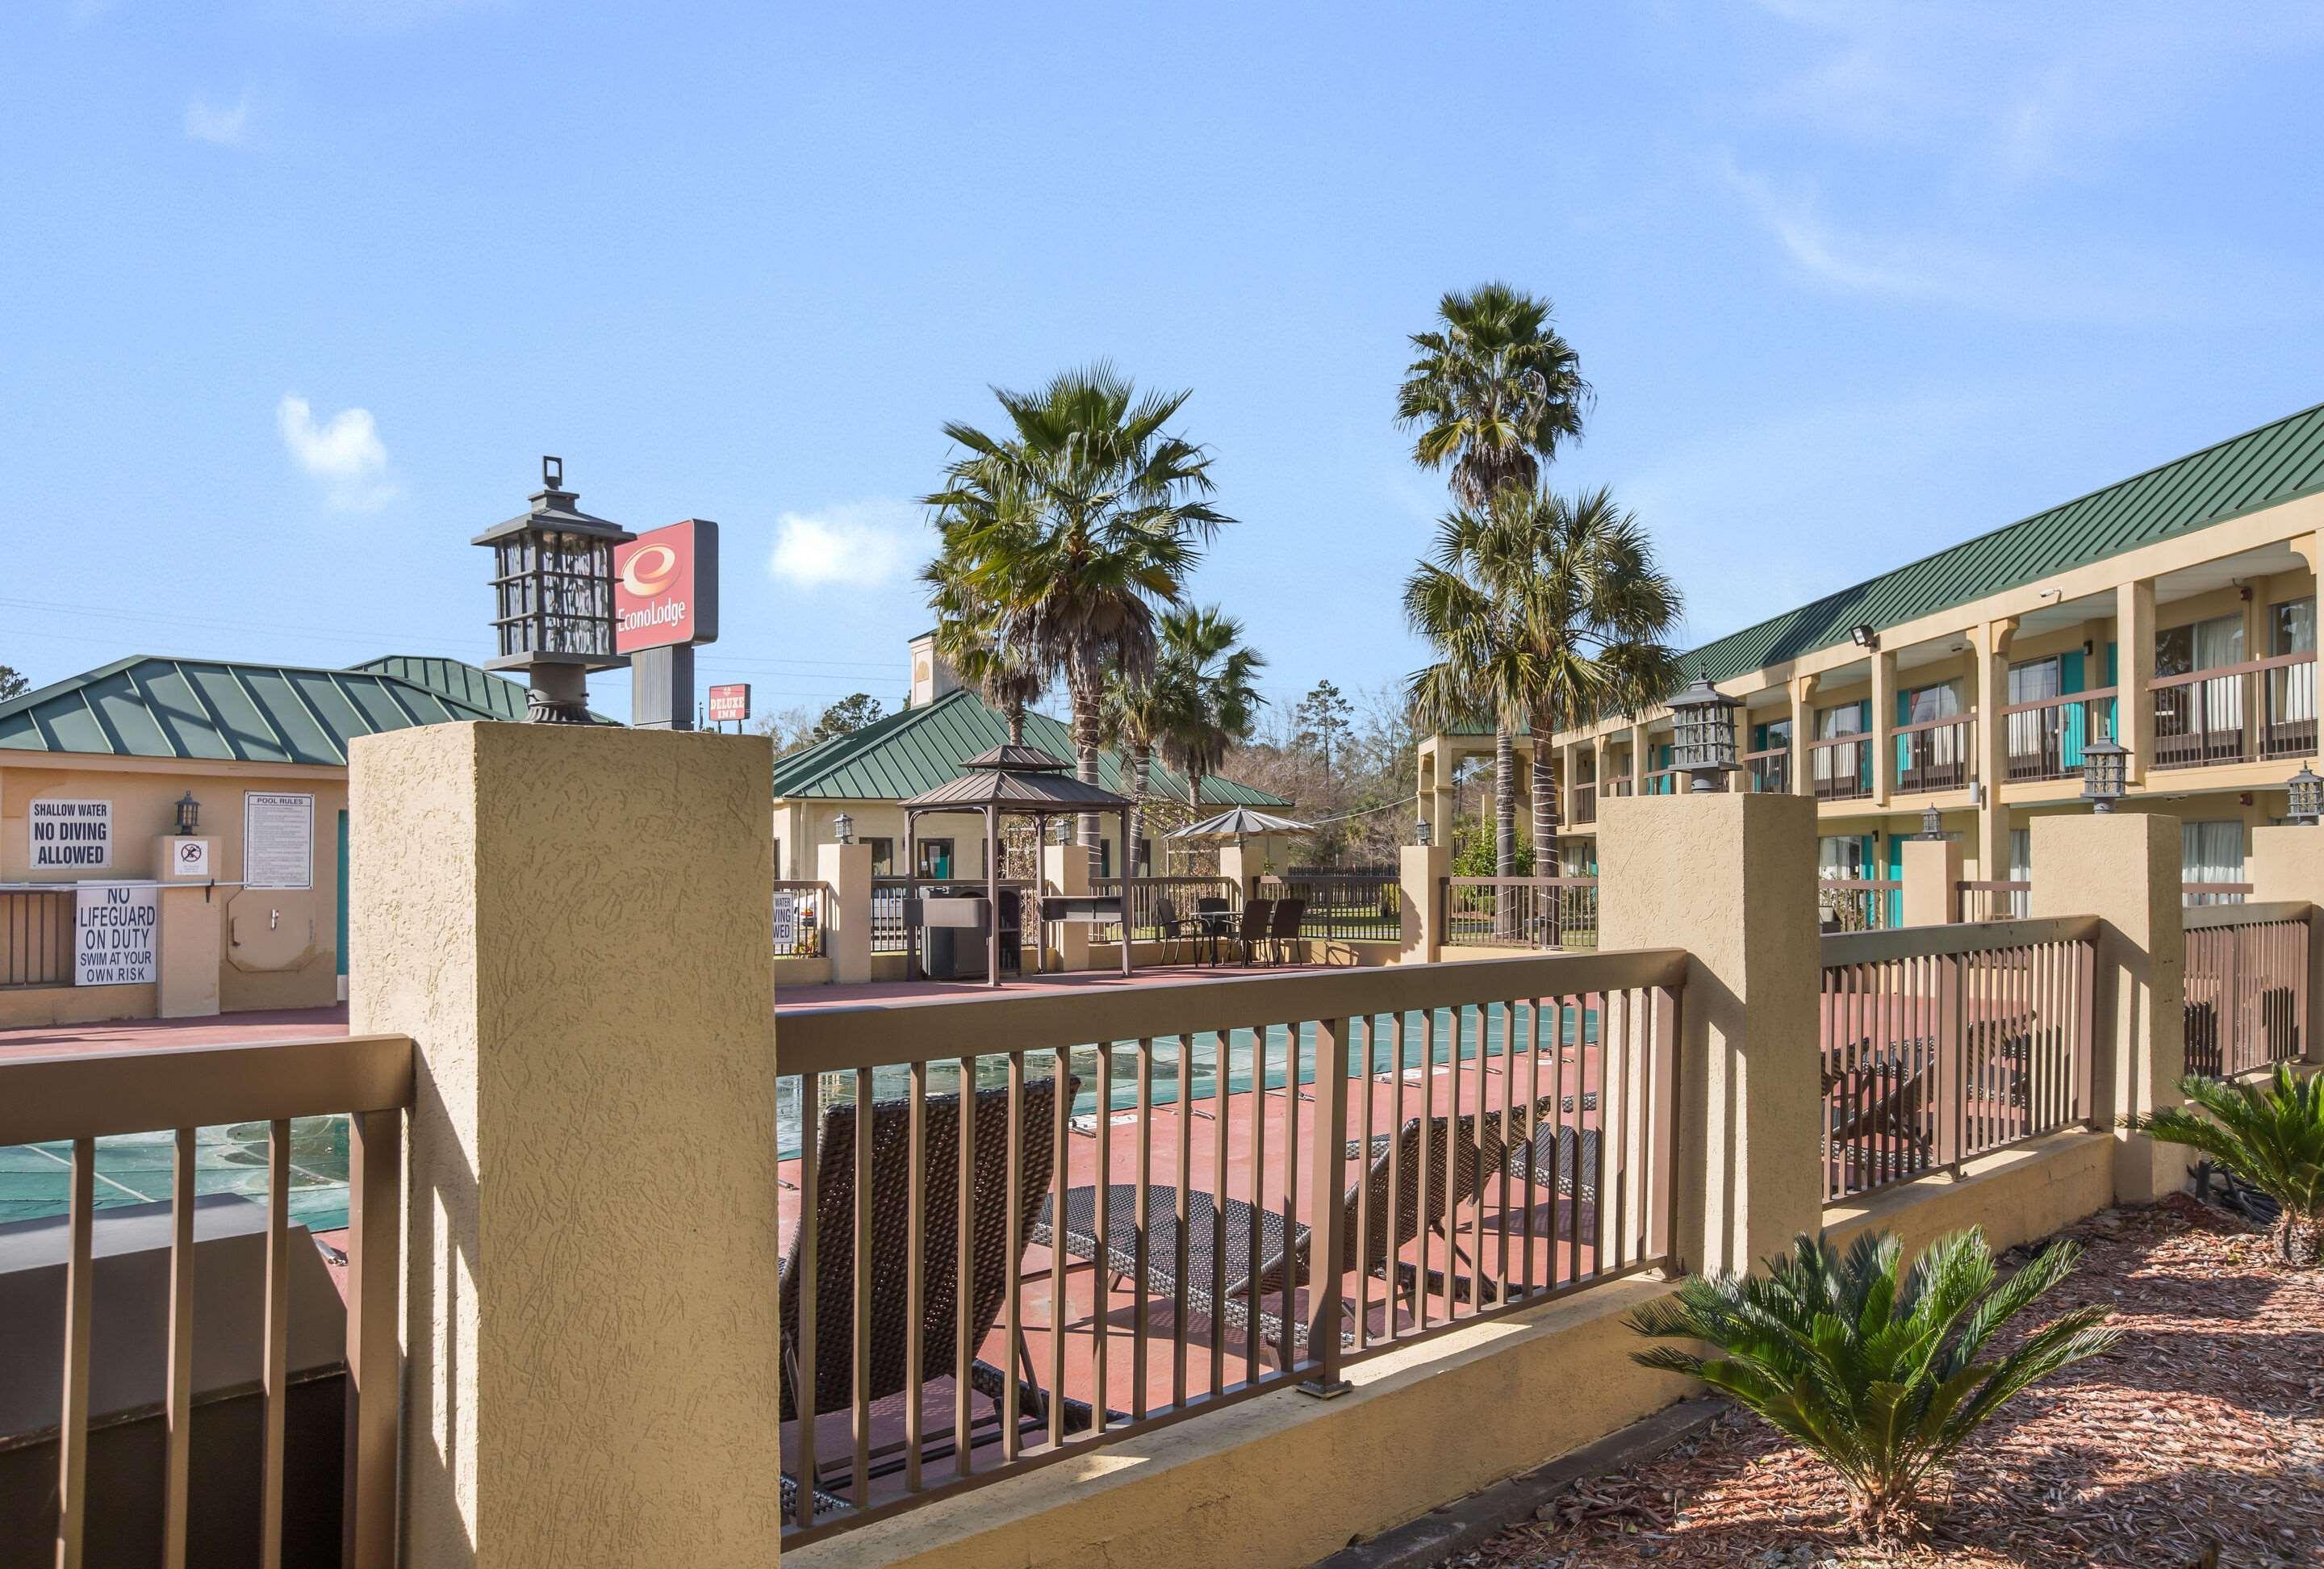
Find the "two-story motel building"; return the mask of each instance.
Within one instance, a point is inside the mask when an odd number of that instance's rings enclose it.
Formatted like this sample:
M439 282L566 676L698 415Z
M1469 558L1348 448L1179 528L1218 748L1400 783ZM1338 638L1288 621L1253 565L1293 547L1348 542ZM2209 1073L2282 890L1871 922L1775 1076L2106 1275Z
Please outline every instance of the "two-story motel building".
M2193 884L2240 882L2250 828L2282 817L2285 780L2317 753L2316 603L2319 529L2324 529L2324 406L2314 407L1963 542L1687 652L1685 662L1745 706L1738 725L1743 765L1729 788L1812 794L1819 802L1824 879L1895 880L1904 839L1922 834L1927 811L1962 845L1966 880L2027 879L2029 818L2081 809L2083 744L2108 734L2128 749L2129 810L2150 803L2183 819L2184 877ZM1593 872L1597 798L1681 789L1670 768L1671 715L1660 707L1558 733L1562 872ZM1438 734L1419 747L1420 798L1434 823L1452 822L1455 763L1493 747L1490 734ZM1519 736L1521 791L1534 741Z

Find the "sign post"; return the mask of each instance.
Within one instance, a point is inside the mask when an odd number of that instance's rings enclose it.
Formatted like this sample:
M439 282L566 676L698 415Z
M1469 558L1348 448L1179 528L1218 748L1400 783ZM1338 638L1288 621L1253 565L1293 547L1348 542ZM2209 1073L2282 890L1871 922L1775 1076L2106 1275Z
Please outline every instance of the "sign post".
M694 729L694 646L716 641L718 627L718 528L708 520L688 520L637 536L613 551L615 652L628 657L632 669L633 728Z

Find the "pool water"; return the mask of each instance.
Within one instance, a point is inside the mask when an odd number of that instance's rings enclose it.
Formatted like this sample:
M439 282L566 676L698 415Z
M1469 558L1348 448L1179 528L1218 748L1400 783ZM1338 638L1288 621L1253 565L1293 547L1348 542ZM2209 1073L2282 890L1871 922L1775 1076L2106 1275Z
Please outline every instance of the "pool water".
M347 1119L338 1115L295 1119L291 1124L290 1216L314 1231L336 1230L346 1224L348 1155ZM174 1168L174 1135L161 1131L101 1139L97 1143L94 1196L97 1208L170 1198ZM256 1121L198 1130L195 1184L198 1194L234 1193L263 1204L268 1195L268 1123ZM71 1146L66 1141L0 1148L0 1222L64 1214L69 1204Z

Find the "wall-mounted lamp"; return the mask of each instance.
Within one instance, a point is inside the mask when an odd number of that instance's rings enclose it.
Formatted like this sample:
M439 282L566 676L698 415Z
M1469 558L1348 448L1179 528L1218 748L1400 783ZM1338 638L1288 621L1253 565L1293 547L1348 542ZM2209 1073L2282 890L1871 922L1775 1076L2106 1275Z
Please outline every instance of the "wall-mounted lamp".
M1424 817L1416 821L1414 831L1414 842L1417 846L1425 847L1431 843L1432 826L1430 821Z
M198 832L199 805L189 789L174 805L176 832L179 836L191 836Z
M853 821L851 815L844 812L837 815L833 823L835 843L842 844L850 844L853 843Z
M2324 815L2324 777L2319 776L2304 762L2300 771L2287 783L2287 817L2294 823L2313 826Z
M1870 623L1857 624L1850 632L1850 640L1858 647L1870 651L1877 650L1879 642L1877 631Z
M1941 815L1937 808L1932 807L1924 809L1922 817L1921 839L1930 841L1935 841L1942 838Z

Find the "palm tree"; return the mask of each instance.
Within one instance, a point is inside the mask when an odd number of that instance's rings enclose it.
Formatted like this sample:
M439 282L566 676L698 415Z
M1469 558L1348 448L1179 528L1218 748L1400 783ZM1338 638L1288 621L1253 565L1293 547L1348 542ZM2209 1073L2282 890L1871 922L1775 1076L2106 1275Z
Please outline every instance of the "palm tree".
M921 580L930 587L928 603L938 617L935 632L935 650L962 680L975 689L985 705L1006 715L1010 744L1022 745L1025 712L1047 686L1047 676L1026 651L1007 639L1006 628L994 608L976 595L959 557L945 549L922 570Z
M1105 688L1100 726L1104 741L1117 749L1123 760L1123 791L1131 800L1123 857L1123 877L1135 877L1137 849L1141 835L1152 756L1162 736L1178 722L1176 708L1181 692L1158 666L1153 676L1140 680L1116 673Z
M1666 641L1680 613L1679 592L1657 565L1643 526L1603 488L1572 497L1508 486L1497 491L1485 509L1459 509L1439 521L1434 558L1418 564L1405 587L1406 619L1438 651L1439 660L1412 678L1411 693L1421 717L1440 726L1485 720L1497 728L1496 875L1514 875L1515 823L1511 732L1521 724L1533 734L1533 842L1537 872L1554 853L1557 827L1558 770L1552 737L1560 730L1608 710L1641 708L1667 696L1682 680L1678 658Z
M1438 328L1410 337L1417 354L1397 394L1397 423L1418 429L1414 461L1431 471L1451 464L1454 499L1468 508L1481 508L1504 484L1532 490L1537 484L1540 462L1553 458L1559 442L1578 439L1592 392L1579 373L1577 355L1551 323L1551 303L1496 281L1443 295L1438 306Z
M947 466L945 488L929 496L961 581L977 602L991 607L996 640L1019 651L1035 669L1062 673L1069 693L1078 776L1096 783L1102 693L1111 675L1143 679L1154 666L1157 609L1176 603L1201 549L1230 518L1208 504L1210 457L1202 447L1165 430L1191 393L1137 393L1131 383L1102 364L1060 374L1037 392L994 390L1009 424L999 437L958 421L944 428L962 453ZM1080 835L1095 875L1100 854L1098 820L1093 813L1080 818Z
M1155 684L1166 692L1159 741L1167 760L1188 777L1191 808L1199 818L1203 778L1216 772L1231 752L1253 735L1263 700L1254 682L1266 662L1263 656L1242 643L1243 626L1216 606L1182 606L1167 613L1161 622L1161 652Z

